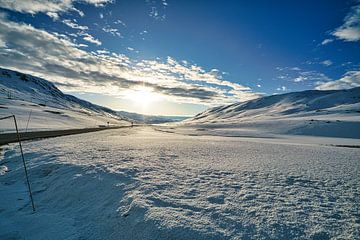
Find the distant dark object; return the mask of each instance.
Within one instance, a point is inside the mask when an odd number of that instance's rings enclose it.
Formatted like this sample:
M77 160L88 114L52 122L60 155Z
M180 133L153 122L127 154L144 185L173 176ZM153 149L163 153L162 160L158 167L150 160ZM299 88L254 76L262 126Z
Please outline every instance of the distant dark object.
M360 148L360 146L358 145L330 145L333 146L337 147L352 148Z
M44 110L44 112L46 112L54 114L58 114L58 115L62 114L62 112L49 110Z
M20 79L27 82L28 81L30 81L26 78L28 77L24 74L21 74L20 77Z

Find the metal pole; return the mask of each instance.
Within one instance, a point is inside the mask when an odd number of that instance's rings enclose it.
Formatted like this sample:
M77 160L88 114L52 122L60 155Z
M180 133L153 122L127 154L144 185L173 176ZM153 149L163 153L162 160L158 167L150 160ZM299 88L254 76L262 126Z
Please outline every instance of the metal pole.
M29 117L28 118L26 127L25 132L27 132L29 123L31 116L32 112L32 108L29 114Z
M28 189L32 205L33 212L35 212L35 207L32 194L31 188L28 176L27 168L24 157L23 152L20 136L18 129L17 123L15 115L12 115L14 119L15 127L16 128L17 136L20 148L23 164L26 177Z

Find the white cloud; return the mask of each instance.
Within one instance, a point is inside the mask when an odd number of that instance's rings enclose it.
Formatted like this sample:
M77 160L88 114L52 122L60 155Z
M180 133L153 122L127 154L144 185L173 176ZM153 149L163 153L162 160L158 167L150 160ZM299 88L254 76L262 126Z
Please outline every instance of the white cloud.
M76 2L90 4L98 7L103 6L107 3L112 2L112 0L0 0L0 7L8 9L14 11L25 13L35 14L40 12L45 13L51 17L56 17L59 13L64 12L71 11L77 11L81 15L80 11L74 8L73 4Z
M157 8L156 7L152 7L150 12L149 15L149 16L154 18L158 18L159 14Z
M103 7L105 4L113 2L115 0L80 0L83 1L89 4L95 5L97 7Z
M165 11L168 5L166 1L161 1L163 2L157 1L145 0L145 1L149 6L149 13L148 15L153 19L162 21L166 19L166 16Z
M74 7L74 8L71 9L76 12L82 17L86 16L85 15L84 12Z
M122 36L118 29L109 27L110 26L106 26L102 28L103 31L107 33L109 33L114 36L118 36L118 37L122 38Z
M126 24L122 21L119 19L115 21L114 20L114 24L119 24L125 27L126 27Z
M319 82L317 87L316 88L316 89L321 90L332 90L347 89L351 88L358 87L360 86L360 71L347 71L340 79L333 81L323 82Z
M339 27L332 32L332 35L338 38L339 39L346 41L359 41L360 39L360 5L359 5L352 7L350 12L347 15L344 20L344 21L343 25Z
M85 44L79 44L76 46L80 47L84 47L85 48L89 46Z
M325 45L334 41L333 39L324 39L321 44L321 45Z
M287 90L286 86L282 86L280 87L279 87L275 90L280 91L286 91Z
M111 53L107 50L103 50L105 49L101 50L97 50L96 52L100 54L109 54Z
M95 44L99 46L102 45L101 41L95 38L91 35L87 33L82 33L83 39L84 40L91 43Z
M255 85L259 88L261 88L263 86L260 84Z
M149 87L159 94L173 101L180 102L214 105L247 100L260 96L255 93L248 87L225 80L219 71L206 71L200 66L192 64L184 64L170 57L165 60L138 60L129 58L125 55L103 50L95 52L87 52L74 43L59 34L51 33L38 29L26 24L13 22L0 16L0 41L5 48L0 48L0 66L31 74L60 83L63 90L101 93L121 97L125 91L141 86ZM80 33L89 41L96 42L92 36L87 33Z
M58 13L52 12L47 12L46 14L51 18L54 20L54 21L59 19L59 17Z
M325 60L321 62L320 63L326 66L329 66L333 64L334 63L330 60Z
M308 78L304 76L297 76L299 77L294 78L294 82L302 82L308 80Z
M102 20L104 17L105 16L101 13L100 12L99 16Z
M63 22L63 23L69 27L74 29L78 29L84 31L84 30L88 30L88 27L87 26L83 26L79 25L76 23L68 19L65 19L61 21Z
M314 82L320 82L318 81L324 82L332 80L329 77L322 73L312 70L306 70L296 67L277 67L276 69L281 73L277 78L281 79L282 80L291 81L296 83L305 82L303 81ZM328 64L331 62L325 62Z

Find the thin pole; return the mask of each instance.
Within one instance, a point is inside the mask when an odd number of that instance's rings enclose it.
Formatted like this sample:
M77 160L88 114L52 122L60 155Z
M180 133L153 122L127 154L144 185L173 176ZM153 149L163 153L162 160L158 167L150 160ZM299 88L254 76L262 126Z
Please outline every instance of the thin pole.
M29 123L31 116L32 112L32 108L29 114L29 117L28 118L26 127L25 132L27 132Z
M16 131L21 153L23 164L26 177L28 189L32 205L33 212L35 212L35 207L32 194L31 188L28 176L27 168L24 157L23 152L20 136L18 129L17 123L15 115L13 115Z

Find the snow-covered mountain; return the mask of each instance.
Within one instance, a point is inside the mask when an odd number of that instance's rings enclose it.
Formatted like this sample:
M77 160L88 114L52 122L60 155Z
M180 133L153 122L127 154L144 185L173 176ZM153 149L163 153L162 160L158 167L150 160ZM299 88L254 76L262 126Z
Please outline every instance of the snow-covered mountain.
M240 103L235 103L230 105L215 107L207 110L197 115L188 121L206 121L239 120L252 119L268 117L282 117L292 115L302 116L307 115L321 115L333 113L360 113L360 87L347 90L334 90L326 91L312 90L300 92L294 92L285 94L268 96Z
M177 122L182 121L188 118L189 117L181 116L165 116L151 115L147 115L130 112L122 111L118 111L116 112L122 116L140 123L153 124L158 124L172 122Z
M122 118L118 113L108 108L96 105L89 102L61 92L54 84L44 79L14 71L0 68L0 116L5 116L15 114L19 121L19 126L30 130L47 129L57 129L74 128L93 127L109 123L114 124L125 124L127 118ZM0 131L6 131L14 128L12 121L2 121ZM30 118L30 122L26 121Z
M346 137L351 137L360 138L360 87L346 90L337 90L323 91L313 90L268 96L244 102L211 108L183 122L188 125L200 125L212 128L220 127L223 128L233 128L254 132L255 130L262 133L295 134Z

